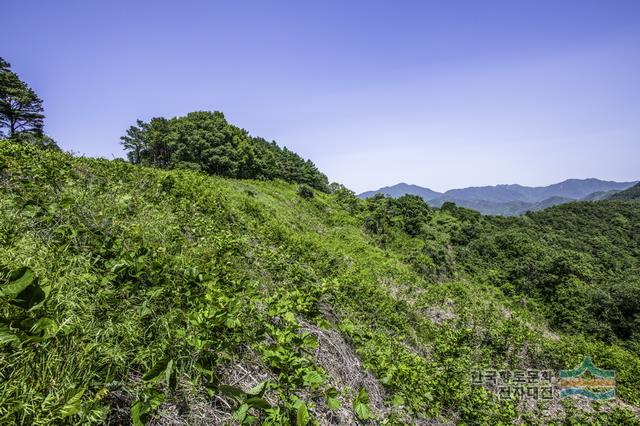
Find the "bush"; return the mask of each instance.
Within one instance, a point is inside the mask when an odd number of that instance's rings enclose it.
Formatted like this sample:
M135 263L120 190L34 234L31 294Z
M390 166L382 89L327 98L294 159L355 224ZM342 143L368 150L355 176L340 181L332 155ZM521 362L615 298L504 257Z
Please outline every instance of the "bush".
M301 197L305 199L310 199L314 197L314 193L312 189L306 185L300 185L298 188L297 194Z

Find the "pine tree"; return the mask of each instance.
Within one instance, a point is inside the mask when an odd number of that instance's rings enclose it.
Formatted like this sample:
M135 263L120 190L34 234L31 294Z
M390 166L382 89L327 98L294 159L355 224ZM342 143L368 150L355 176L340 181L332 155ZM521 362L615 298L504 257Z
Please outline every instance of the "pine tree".
M42 136L43 132L44 119L42 101L31 88L20 79L10 68L10 64L0 57L0 134L13 138L20 133L33 133L38 136Z

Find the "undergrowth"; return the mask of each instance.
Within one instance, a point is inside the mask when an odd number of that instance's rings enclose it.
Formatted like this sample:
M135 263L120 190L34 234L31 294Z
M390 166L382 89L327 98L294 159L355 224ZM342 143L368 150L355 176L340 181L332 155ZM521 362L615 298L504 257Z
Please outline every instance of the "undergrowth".
M166 171L129 165L124 162L85 158L2 142L0 154L0 423L21 425L162 423L172 412L186 423L287 424L303 425L334 422L408 424L424 421L465 424L585 424L638 424L637 408L640 403L640 358L628 342L602 340L585 332L569 333L552 326L545 296L523 298L525 283L517 276L505 277L506 267L488 268L483 258L469 255L481 245L457 242L468 230L468 220L445 209L424 215L421 223L385 224L383 217L343 190L328 195L283 182L223 179L187 170ZM499 400L491 391L471 384L472 369L572 369L588 354L599 367L616 370L618 402L598 405L565 400L550 415L543 403L524 409L522 400ZM358 361L347 367L372 376L359 387L344 387L319 360L324 347L310 328L338 333Z

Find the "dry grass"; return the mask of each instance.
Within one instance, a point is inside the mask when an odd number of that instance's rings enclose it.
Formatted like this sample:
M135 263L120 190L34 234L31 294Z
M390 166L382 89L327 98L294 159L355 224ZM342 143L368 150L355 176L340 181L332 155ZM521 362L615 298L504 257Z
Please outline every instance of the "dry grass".
M377 417L382 418L389 411L384 402L387 396L383 387L373 375L363 369L361 362L354 349L345 339L339 331L331 329L322 329L308 322L301 320L301 329L315 336L318 342L318 347L314 354L314 362L328 373L330 384L345 393L340 397L342 405L340 409L333 411L329 410L323 401L316 401L316 408L312 410L315 417L324 425L350 425L360 424L354 414L352 408L353 399L360 388L365 388L369 395L371 409Z

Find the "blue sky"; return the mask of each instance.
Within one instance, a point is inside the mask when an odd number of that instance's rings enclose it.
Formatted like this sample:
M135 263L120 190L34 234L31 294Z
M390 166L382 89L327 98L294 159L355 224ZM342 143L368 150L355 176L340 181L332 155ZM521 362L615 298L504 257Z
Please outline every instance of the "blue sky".
M442 190L465 186L506 183L545 185L571 177L622 180L640 180L640 1L505 1L500 0L450 1L210 1L154 2L24 1L3 4L3 24L0 28L0 54L44 99L47 118L45 130L65 149L91 156L123 156L118 139L137 118L182 115L194 110L222 110L230 122L309 157L331 178L359 192L403 181Z

